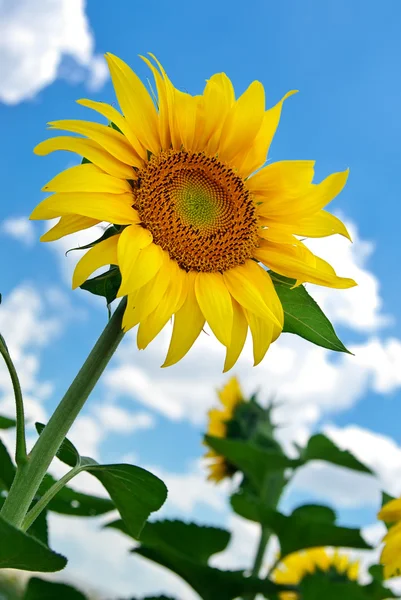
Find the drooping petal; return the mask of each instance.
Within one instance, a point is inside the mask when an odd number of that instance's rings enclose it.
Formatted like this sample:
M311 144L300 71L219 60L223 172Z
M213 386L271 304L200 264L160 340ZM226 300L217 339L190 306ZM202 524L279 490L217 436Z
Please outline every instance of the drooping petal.
M86 252L77 264L74 271L72 287L74 289L82 285L95 270L106 265L117 264L118 260L117 255L117 248L119 235L117 234L97 244Z
M44 141L37 145L34 150L35 154L42 156L46 155L54 151L61 150L73 152L87 159L112 176L124 179L136 179L135 171L132 167L120 161L111 155L106 151L97 143L89 139L67 136L58 136Z
M230 344L227 348L223 372L227 372L235 365L241 353L245 343L247 335L248 325L244 312L241 306L232 298L233 308L233 322L231 340Z
M247 321L251 331L253 343L254 366L257 366L263 359L272 341L274 326L272 322L261 318L249 311L245 311Z
M160 148L160 142L158 134L158 119L156 110L150 95L141 81L128 65L116 56L108 53L106 58L110 71L115 91L121 110L128 121L133 131L144 147L155 154L159 152Z
M112 123L117 126L133 147L138 156L145 161L147 160L147 152L143 145L140 142L134 132L127 119L112 106L103 102L98 102L86 99L79 99L77 103L88 108L92 109L106 117Z
M265 112L263 118L261 126L248 151L237 164L238 171L242 177L247 177L259 168L265 163L270 146L277 129L280 120L282 107L285 100L297 92L294 90L289 92L273 107Z
M199 273L195 281L195 292L198 303L205 318L217 339L227 347L230 343L231 339L233 316L233 311L231 297L222 275L218 273L203 273Z
M205 324L205 318L200 308L196 297L194 285L196 276L188 272L188 290L186 299L180 310L175 313L173 331L167 355L162 367L167 367L176 363L184 357L190 349L200 334Z
M243 265L239 266L229 270L224 273L224 279L230 293L241 306L263 318L273 321L278 327L282 326L273 309L268 303L270 295L266 300L263 295L264 290L270 291L265 286L260 289L259 285L255 281L251 270L253 261L248 261Z
M61 120L48 123L50 128L67 131L83 135L97 143L116 159L128 165L140 168L143 166L143 162L134 150L131 145L121 133L110 127L96 123L78 120Z
M113 223L118 224L129 224L138 222L139 218L137 212L131 207L132 199L131 194L83 193L61 193L59 194L54 194L44 200L35 208L30 217L32 220L49 219L68 214L75 214Z
M145 349L149 343L153 340L164 327L173 314L182 307L186 297L188 289L187 284L187 275L184 271L180 269L175 261L172 261L174 271L168 288L160 304L145 320L141 322L138 329L137 342L138 349Z
M123 322L123 326L125 330L132 328L143 320L158 307L170 283L173 271L171 267L171 261L167 253L163 253L163 262L158 272L150 281L135 292L135 304L125 311Z
M239 152L242 154L246 153L251 146L261 126L264 114L265 97L263 85L259 81L254 81L235 103L231 108L227 116L222 129L218 151L219 158L225 161L230 162Z
M120 267L122 282L117 296L123 296L132 292L142 286L145 282L140 285L136 285L137 279L136 263L141 251L152 244L153 238L152 234L146 229L137 225L133 225L125 228L120 237L118 251L118 263ZM157 272L155 271L152 276Z
M41 236L40 241L45 242L55 241L65 236L91 227L99 223L99 220L87 217L83 217L78 215L65 215L60 218L58 223Z
M90 163L72 167L61 172L57 175L41 189L45 192L101 192L117 194L132 192L130 184L124 179L114 177L106 173L94 165Z
M277 244L267 241L261 243L260 247L255 251L255 257L262 262L268 267L280 274L297 280L298 283L309 282L324 286L342 289L353 287L356 285L354 279L338 277L332 267L325 261L317 257L302 244L300 243L296 246L292 246L285 244Z

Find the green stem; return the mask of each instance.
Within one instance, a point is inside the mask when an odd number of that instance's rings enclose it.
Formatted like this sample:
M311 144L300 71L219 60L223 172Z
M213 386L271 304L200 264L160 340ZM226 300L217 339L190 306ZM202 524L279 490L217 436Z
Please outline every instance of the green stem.
M3 338L0 335L0 353L3 357L10 375L13 387L16 407L16 446L15 459L18 466L23 465L27 460L27 456L25 430L25 421L23 401L22 393L18 375L15 368Z
M124 334L122 330L122 319L126 305L126 299L123 298L68 390L40 435L28 458L27 462L17 469L16 475L0 514L5 519L15 526L20 528L51 462L89 395L93 389L122 339Z
M261 526L261 530L260 535L259 542L256 553L253 567L251 572L251 576L258 577L261 569L266 548L271 535L271 531L268 528Z

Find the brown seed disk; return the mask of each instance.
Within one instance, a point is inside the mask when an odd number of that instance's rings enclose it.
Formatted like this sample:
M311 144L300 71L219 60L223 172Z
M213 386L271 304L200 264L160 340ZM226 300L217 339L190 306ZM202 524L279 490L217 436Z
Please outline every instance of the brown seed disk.
M145 169L138 173L138 180L135 187L135 199L134 206L138 211L144 225L153 235L154 242L162 247L185 271L223 272L243 263L252 256L258 240L256 210L251 194L246 188L242 179L236 175L232 169L214 157L209 157L201 153L169 150L151 158Z

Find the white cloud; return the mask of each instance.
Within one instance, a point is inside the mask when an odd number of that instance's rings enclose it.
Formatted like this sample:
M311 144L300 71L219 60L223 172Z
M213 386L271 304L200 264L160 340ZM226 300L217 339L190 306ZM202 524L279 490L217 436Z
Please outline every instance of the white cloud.
M36 238L34 224L26 217L10 217L2 222L0 225L0 232L15 239L25 245L29 247L34 245Z
M3 0L0 4L0 53L2 57L0 65L0 100L8 104L14 104L33 97L42 89L50 84L57 78L59 69L63 59L68 56L76 62L69 78L89 79L88 85L93 89L100 89L108 75L101 56L94 54L94 40L85 11L86 0L38 0L34 3L29 0Z
M104 403L93 406L93 412L100 421L103 427L110 432L129 433L140 430L146 430L154 427L155 423L154 417L150 414L146 412L135 412L129 411L117 405L113 404Z

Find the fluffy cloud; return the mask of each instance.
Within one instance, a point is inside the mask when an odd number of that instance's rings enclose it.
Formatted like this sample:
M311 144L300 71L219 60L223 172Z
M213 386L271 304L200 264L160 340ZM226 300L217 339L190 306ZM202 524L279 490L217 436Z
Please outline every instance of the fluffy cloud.
M32 222L26 217L12 217L3 221L0 225L0 232L3 234L13 238L25 245L29 247L34 245L36 237L35 232L35 228Z
M34 4L29 0L3 0L0 4L0 53L2 57L0 65L0 100L8 104L14 104L32 97L56 79L60 71L63 76L73 81L87 79L89 87L96 89L102 86L107 76L107 70L103 58L94 53L94 40L85 11L85 0L37 0ZM72 59L73 63L62 64L67 59Z

